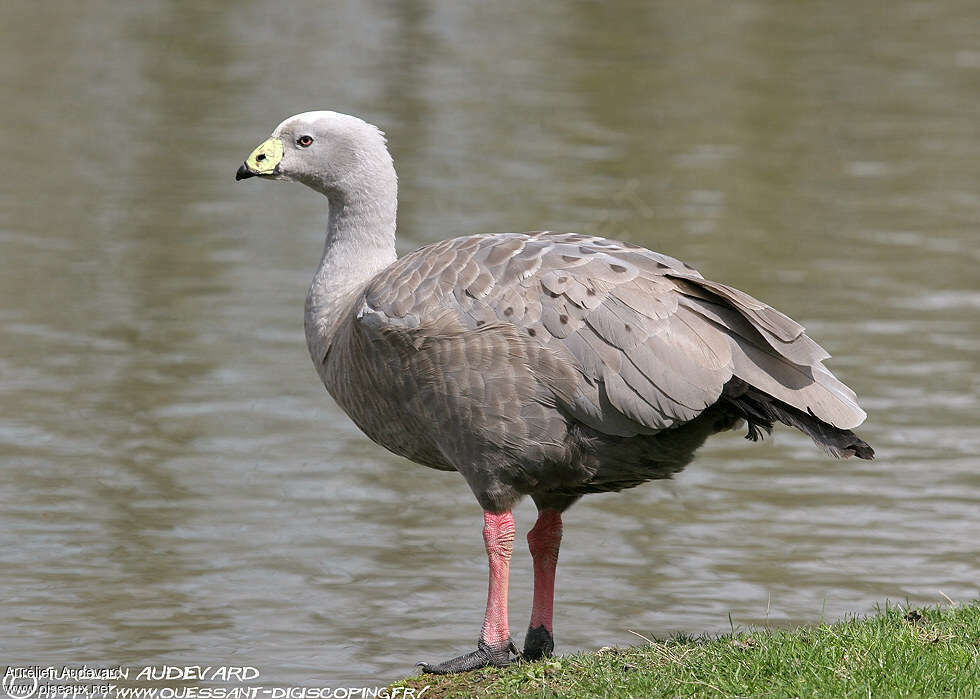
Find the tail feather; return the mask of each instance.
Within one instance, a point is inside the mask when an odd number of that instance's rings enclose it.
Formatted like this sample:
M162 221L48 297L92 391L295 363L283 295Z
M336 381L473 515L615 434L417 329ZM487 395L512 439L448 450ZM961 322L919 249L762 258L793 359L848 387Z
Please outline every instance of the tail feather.
M819 446L823 447L832 455L838 458L847 458L853 456L863 459L874 459L874 449L851 431L835 427L819 419L811 412L804 412L752 387L736 378L724 387L723 399L747 424L746 438L755 441L770 433L775 421L794 427L806 434Z

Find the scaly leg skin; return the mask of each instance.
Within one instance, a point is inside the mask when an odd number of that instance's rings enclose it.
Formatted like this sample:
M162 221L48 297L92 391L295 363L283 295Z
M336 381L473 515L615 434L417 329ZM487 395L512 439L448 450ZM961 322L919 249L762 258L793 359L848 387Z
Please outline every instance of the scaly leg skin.
M424 673L443 674L463 672L487 666L505 667L510 663L510 652L518 653L509 635L507 608L509 569L515 535L514 517L510 511L498 514L486 511L484 515L484 525L483 534L489 562L489 582L486 612L477 650L437 664L418 663Z
M549 508L540 511L534 527L528 532L527 539L533 561L534 581L532 612L524 647L523 656L525 660L534 661L551 655L554 649L553 630L553 612L555 576L562 531L562 523L560 511Z

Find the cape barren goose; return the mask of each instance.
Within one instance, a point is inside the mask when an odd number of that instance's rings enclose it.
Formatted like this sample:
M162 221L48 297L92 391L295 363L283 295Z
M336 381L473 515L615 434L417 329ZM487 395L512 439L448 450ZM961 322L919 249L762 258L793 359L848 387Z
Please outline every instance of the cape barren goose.
M420 664L426 672L447 673L507 664L517 651L509 634L507 608L509 565L516 531L511 508L525 495L538 505L538 520L527 536L534 572L533 604L522 656L533 660L551 654L554 580L562 528L561 513L584 494L622 490L680 472L710 435L745 424L748 438L755 441L777 421L799 429L835 457L873 458L873 449L849 430L866 418L853 393L821 364L829 355L792 319L741 291L707 279L683 262L629 243L578 234L549 232L478 234L435 243L396 259L397 177L381 131L356 117L318 110L286 118L238 169L236 180L254 177L301 182L329 199L329 218L322 258L306 299L305 328L311 359L331 396L369 438L395 453L428 467L460 472L484 511L483 535L489 562L489 592L477 650L438 664Z

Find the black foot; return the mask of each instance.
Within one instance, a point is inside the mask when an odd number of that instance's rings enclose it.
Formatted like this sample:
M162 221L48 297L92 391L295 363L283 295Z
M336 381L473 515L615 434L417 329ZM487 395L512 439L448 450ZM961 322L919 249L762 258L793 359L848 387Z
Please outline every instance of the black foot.
M525 661L536 661L551 656L554 649L554 642L552 634L542 625L535 628L529 628L525 638L523 657Z
M497 647L490 646L483 641L479 640L477 650L438 664L432 665L425 663L418 663L423 673L438 674L447 674L465 672L488 666L505 667L510 664L510 652L519 655L517 648L509 638L504 645Z

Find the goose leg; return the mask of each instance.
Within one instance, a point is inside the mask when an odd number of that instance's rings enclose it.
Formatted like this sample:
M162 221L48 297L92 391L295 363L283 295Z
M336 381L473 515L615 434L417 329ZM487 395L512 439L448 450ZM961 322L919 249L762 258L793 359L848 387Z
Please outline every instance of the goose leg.
M551 655L554 648L553 631L553 609L555 576L562 531L561 513L558 509L547 508L539 511L539 516L534 526L526 535L533 562L534 581L532 611L528 630L525 640L523 655L526 660L537 660Z
M477 650L437 664L418 663L424 673L445 674L469 671L489 665L500 667L510 664L510 652L518 653L509 635L507 607L508 593L509 567L515 535L515 526L512 513L508 511L498 514L485 511L483 534L489 562L489 581L487 607Z

